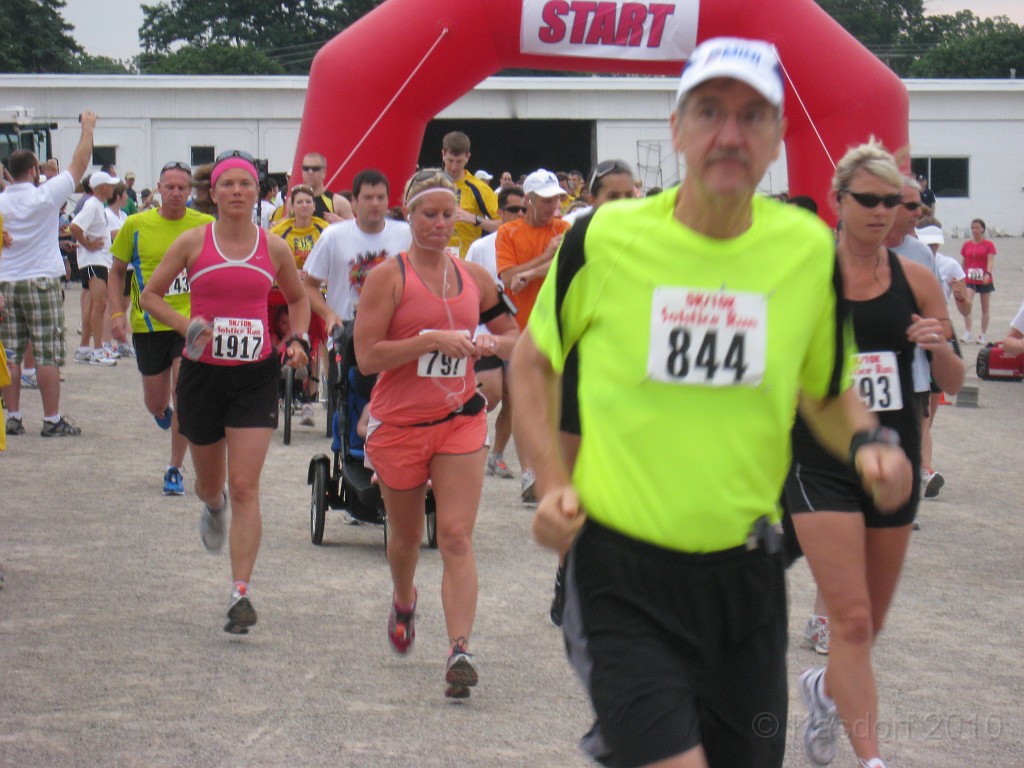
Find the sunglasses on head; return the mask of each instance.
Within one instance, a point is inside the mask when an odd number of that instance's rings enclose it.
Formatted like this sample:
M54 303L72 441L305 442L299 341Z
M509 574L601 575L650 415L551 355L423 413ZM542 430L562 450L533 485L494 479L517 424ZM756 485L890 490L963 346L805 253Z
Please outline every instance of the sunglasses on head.
M883 196L871 193L862 193L854 192L848 189L841 189L840 194L847 194L851 197L860 205L866 208L875 208L881 203L886 209L893 209L902 203L901 193L895 193Z
M215 160L215 164L233 158L240 158L249 162L255 164L253 156L246 152L239 150L226 150L217 156Z
M185 172L191 175L192 171L191 167L188 165L179 161L171 161L164 165L161 170L161 174L170 170L177 170Z
M526 206L520 205L511 205L503 208L502 210L512 213L516 214L525 213L527 209Z
M629 167L624 165L617 160L607 160L601 162L595 167L587 187L594 195L593 185L605 176L615 172L626 173L632 175L632 171Z

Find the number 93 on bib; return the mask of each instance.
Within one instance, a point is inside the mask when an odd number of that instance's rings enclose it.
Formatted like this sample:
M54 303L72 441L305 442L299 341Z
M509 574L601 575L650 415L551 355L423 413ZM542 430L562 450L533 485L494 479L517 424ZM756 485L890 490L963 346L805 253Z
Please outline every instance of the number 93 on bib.
M658 287L653 292L647 372L651 380L678 385L717 386L758 386L765 371L766 345L767 303L763 294L671 287Z

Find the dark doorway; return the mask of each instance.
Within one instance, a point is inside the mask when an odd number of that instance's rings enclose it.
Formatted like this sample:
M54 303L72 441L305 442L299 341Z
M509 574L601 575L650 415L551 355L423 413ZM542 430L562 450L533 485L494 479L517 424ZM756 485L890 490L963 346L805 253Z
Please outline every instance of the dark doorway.
M594 160L595 122L583 120L531 120L435 119L427 125L419 158L420 167L438 167L442 166L441 147L443 136L450 131L458 130L467 134L471 142L471 158L468 170L474 173L481 168L496 177L489 183L495 187L502 172L509 169L515 179L541 167L554 171L579 170L586 179Z

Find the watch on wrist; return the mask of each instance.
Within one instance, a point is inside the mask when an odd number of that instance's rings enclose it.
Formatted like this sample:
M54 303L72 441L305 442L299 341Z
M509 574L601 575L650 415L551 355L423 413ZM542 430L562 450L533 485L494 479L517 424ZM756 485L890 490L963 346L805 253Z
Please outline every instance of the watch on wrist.
M475 215L475 226L480 226L482 219L479 215Z
M288 339L289 344L298 341L304 350L308 355L310 351L310 338L307 332L300 334L294 334Z
M899 434L893 429L886 427L877 427L870 430L864 430L856 432L851 439L848 456L848 465L856 474L856 454L863 447L870 444L883 444L897 447L901 445Z

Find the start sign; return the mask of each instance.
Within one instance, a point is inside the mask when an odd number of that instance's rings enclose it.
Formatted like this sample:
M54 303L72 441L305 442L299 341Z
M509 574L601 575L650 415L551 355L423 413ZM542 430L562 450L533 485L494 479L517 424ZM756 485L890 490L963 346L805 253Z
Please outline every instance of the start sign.
M523 0L521 39L521 52L532 54L662 61L684 61L696 45L699 0L664 0L660 2L641 2L627 0Z

